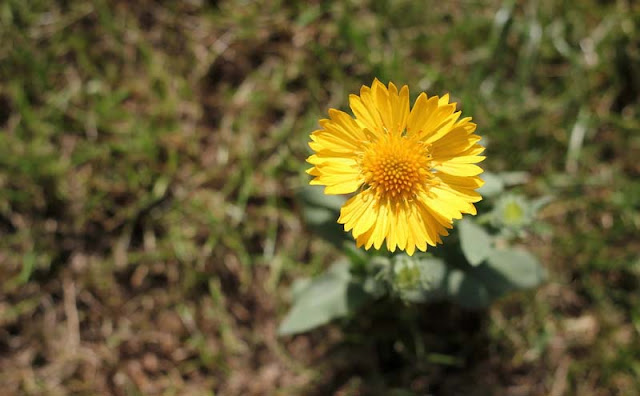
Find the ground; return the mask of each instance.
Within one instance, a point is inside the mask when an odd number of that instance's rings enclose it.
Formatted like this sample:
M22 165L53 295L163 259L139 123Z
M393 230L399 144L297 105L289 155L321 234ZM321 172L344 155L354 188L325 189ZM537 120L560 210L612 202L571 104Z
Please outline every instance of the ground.
M327 395L409 394L466 395L632 395L640 393L640 162L640 6L633 1L463 1L442 3L406 1L141 1L8 0L0 4L0 381L4 394L47 395L86 394L145 395ZM448 304L401 307L407 322L393 322L379 306L361 313L359 322L335 323L304 335L280 338L275 332L290 303L289 287L294 279L318 273L341 253L306 230L295 192L309 180L305 174L308 136L330 107L347 110L348 95L374 79L410 85L411 93L450 94L465 115L473 116L488 149L484 169L527 171L531 177L517 191L531 197L552 196L554 200L540 214L541 227L518 242L540 257L550 276L538 289L507 296L484 311L466 311ZM398 334L415 334L415 345L397 344Z

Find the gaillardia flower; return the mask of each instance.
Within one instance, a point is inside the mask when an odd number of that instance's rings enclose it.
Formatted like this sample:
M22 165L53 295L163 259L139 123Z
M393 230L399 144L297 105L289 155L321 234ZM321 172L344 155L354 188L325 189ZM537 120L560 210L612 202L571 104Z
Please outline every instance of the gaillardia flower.
M342 207L338 222L344 225L345 231L351 231L359 247L379 249L385 240L387 249L393 252L397 248L412 256L416 248L426 252L427 245L435 246L452 226L453 219L460 219L463 213L476 214L474 203L482 199L475 190L484 183L478 176L483 170L475 164L484 159L482 146L478 144L480 137L474 134L476 127L470 117L459 119L461 112L455 112L456 103L449 103L449 95L428 97L424 92L420 94L410 110L408 86L403 86L399 91L392 82L386 87L376 79L370 88L363 85L359 95L350 95L349 102L355 118L341 111L329 109L329 119L320 120L321 129L314 131L311 135L310 147L316 152L306 160L314 166L306 172L315 177L309 184L324 185L326 194L355 194Z

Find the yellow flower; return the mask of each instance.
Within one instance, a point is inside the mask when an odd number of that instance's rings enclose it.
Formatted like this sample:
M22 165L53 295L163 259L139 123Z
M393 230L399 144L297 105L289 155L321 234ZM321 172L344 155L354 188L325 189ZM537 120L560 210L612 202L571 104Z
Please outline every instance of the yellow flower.
M306 160L314 166L306 172L315 177L309 184L326 186L325 194L346 194L358 192L343 205L338 222L344 225L345 231L351 231L359 247L379 249L385 239L388 250L393 252L397 248L412 256L416 248L426 252L427 245L435 246L452 226L453 219L460 219L463 213L477 214L473 204L482 198L475 190L484 183L478 176L483 170L475 164L486 158L479 155L485 148L478 144L480 137L474 134L476 127L470 117L459 119L461 112L455 112L455 103L449 104L449 95L429 97L422 92L410 110L408 86L404 86L398 91L393 82L386 87L375 78L371 88L363 85L359 95L350 95L349 102L355 118L341 111L329 109L329 119L320 120L321 129L314 131L311 135L310 147L316 152Z

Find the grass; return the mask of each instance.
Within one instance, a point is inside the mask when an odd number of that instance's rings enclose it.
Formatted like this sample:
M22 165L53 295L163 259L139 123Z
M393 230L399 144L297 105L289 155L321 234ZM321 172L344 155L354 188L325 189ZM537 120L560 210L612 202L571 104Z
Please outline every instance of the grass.
M0 4L0 384L7 394L391 394L630 395L640 393L640 322L638 292L640 285L640 168L636 158L640 148L640 7L631 1L470 1L427 5L414 1L288 2L164 2L8 0ZM376 77L411 86L413 99L422 89L435 94L450 92L465 114L473 116L488 146L487 170L526 170L532 177L519 191L533 197L551 194L555 200L540 214L548 228L521 241L543 259L551 278L538 290L506 297L485 312L469 313L448 305L406 308L406 320L399 325L372 313L367 334L365 323L324 328L292 339L277 339L275 331L286 310L291 280L321 271L338 253L305 230L294 191L303 184L308 135L329 107L347 109L347 96Z

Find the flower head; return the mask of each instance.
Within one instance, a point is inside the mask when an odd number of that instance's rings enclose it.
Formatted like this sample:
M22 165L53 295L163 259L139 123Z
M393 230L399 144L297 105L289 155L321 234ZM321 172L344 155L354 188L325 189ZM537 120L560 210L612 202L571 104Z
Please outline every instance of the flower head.
M350 95L349 102L355 118L341 111L329 109L329 119L320 120L321 129L314 131L311 135L310 147L316 152L306 160L314 166L306 172L315 177L309 184L326 186L325 194L355 194L342 207L338 222L344 225L345 231L351 231L359 247L379 249L385 240L387 249L393 252L397 248L412 255L416 248L426 252L427 245L435 246L452 226L453 219L460 219L463 213L476 214L474 203L482 199L475 190L484 183L478 176L483 170L475 164L486 158L479 155L485 148L478 144L480 137L474 134L476 126L470 117L459 119L461 113L455 111L455 103L449 103L449 95L428 97L424 92L420 94L410 110L408 86L403 86L399 91L392 82L386 87L376 79L371 87L363 86L359 95Z

